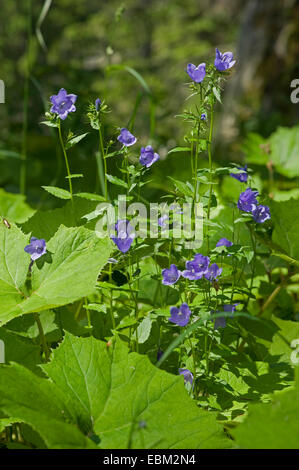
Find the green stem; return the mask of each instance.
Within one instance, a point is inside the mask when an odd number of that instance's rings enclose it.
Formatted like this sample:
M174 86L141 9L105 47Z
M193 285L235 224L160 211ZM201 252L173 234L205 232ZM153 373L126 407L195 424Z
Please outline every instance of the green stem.
M105 197L105 199L107 202L109 197L108 195L107 178L106 173L107 175L107 163L106 161L104 148L103 137L102 131L100 126L99 131L100 150L101 160L97 158L99 179L101 183L103 193ZM104 166L104 181L103 178L103 164Z
M198 156L199 138L200 126L200 122L199 120L197 127L197 136L195 153L194 160L195 158L194 165L194 191L193 202L195 205L197 198L197 174L198 160Z
M213 171L212 164L211 144L212 140L213 126L213 117L214 113L213 106L212 104L211 109L210 128L208 146L208 150L209 166L210 176L209 180L210 184L209 196L207 214L207 219L210 220L211 201L212 197L212 178L213 180L212 171ZM209 253L209 225L207 228L207 247Z
M46 339L40 318L38 313L34 313L34 317L38 327L41 343L42 344L46 362L48 362L50 356L50 352L48 347Z
M69 186L71 197L72 203L73 201L73 192L71 175L69 165L66 151L65 146L63 140L61 129L61 121L59 118L58 132L59 130L59 138L62 149L64 155L67 172L69 182Z
M255 239L252 228L251 224L247 224L249 228L252 246L254 254L252 261L252 270L250 284L249 289L251 295L254 279L255 274L255 270L256 252L256 244ZM246 308L247 308L250 298L250 296L248 296L246 304Z
M137 330L138 328L138 304L136 298L132 289L131 282L131 270L132 266L131 262L131 258L130 253L128 256L129 260L128 271L127 269L128 279L128 283L132 300L133 300L135 312L135 318L137 326L136 327L136 349L137 353L139 351L138 334Z
M116 329L116 325L114 316L113 307L113 292L111 288L110 290L109 303L110 308L110 312L112 324L114 330ZM112 264L110 264L109 267L109 281L111 285L112 283Z
M32 25L32 0L28 0L28 10L27 33L27 46L26 57L27 61L26 66L26 72L24 88L23 111L23 118L22 141L21 161L20 174L20 193L25 195L26 187L26 177L27 155L27 143L28 121L29 90L30 74L31 65L30 61L31 49Z

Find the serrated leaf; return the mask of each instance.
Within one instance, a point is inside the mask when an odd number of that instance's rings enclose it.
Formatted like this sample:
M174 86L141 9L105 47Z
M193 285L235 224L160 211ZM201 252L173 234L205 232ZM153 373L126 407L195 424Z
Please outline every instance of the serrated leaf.
M295 214L298 214L299 206L299 200L292 200L280 202L272 201L269 203L272 220L274 224L274 230L272 236L273 242L279 246L292 258L299 261L299 246L298 241L299 221Z
M215 87L213 87L213 93L217 100L221 103L222 103L221 98L220 92L219 89L218 89Z
M179 191L183 194L190 197L193 197L193 192L190 188L186 183L175 179L169 176L168 177L173 183L177 189Z
M28 239L16 226L7 231L4 226L0 228L0 322L3 324L15 317L27 313L36 312L71 303L93 292L99 272L109 257L112 250L112 245L110 239L99 239L93 232L82 227L78 228L68 228L61 226L52 239L47 242L47 254L33 265L31 279L32 293L28 293L28 284L26 280L30 258L23 248L28 244ZM76 289L72 288L76 284Z
M115 185L123 187L128 188L128 184L124 181L114 176L107 174L106 173L107 180L111 183Z
M276 393L272 397L272 404L261 404L249 405L248 417L235 429L232 432L238 446L247 449L299 449L299 423L298 419L299 407L299 391L298 370L296 370L297 376L296 385L294 389Z
M48 211L38 210L26 223L22 225L22 228L25 233L30 233L38 238L42 238L49 240L55 234L59 227L62 224L68 227L72 227L82 225L86 222L82 218L83 215L90 211L94 210L97 206L97 201L91 201L76 195L74 195L73 204L69 200L63 207Z
M28 219L33 215L35 211L25 202L25 198L23 195L10 193L0 188L0 217L4 217L8 219L9 222L22 223Z
M73 137L65 143L67 144L65 146L67 150L68 149L72 147L78 143L86 137L89 133L85 133L78 136Z
M41 121L41 124L43 124L49 127L58 128L59 126L59 124L52 121Z
M71 193L68 191L64 189L56 187L50 186L42 186L43 190L44 189L52 195L58 198L63 199L71 199Z
M84 192L82 193L76 193L75 196L92 201L98 201L100 202L105 201L105 197L104 197L100 195L89 193Z
M96 448L95 444L79 430L72 412L67 405L63 395L57 387L47 379L40 378L30 371L22 366L15 364L11 366L0 366L0 407L11 420L26 423L39 433L46 445L50 448Z
M117 340L115 346L107 347L106 343L90 338L80 339L67 334L63 343L55 352L51 363L43 366L44 370L67 399L79 423L86 428L93 426L93 430L101 440L100 447L105 448L144 448L208 448L219 439L222 439L221 427L217 425L214 414L199 410L189 397L184 387L182 377L171 375L153 366L147 357L129 352L122 342ZM145 422L146 426L140 431L139 422ZM122 432L118 432L121 426Z

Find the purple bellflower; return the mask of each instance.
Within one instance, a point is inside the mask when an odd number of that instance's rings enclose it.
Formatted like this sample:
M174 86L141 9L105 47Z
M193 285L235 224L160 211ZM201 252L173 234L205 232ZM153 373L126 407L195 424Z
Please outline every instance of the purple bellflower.
M220 267L215 263L214 263L210 265L206 273L205 274L205 278L210 281L217 281L222 272L222 268L218 268Z
M198 83L202 82L206 74L206 64L204 63L199 64L197 68L193 63L189 63L186 70L191 79L195 82Z
M193 375L190 370L182 368L179 368L179 374L182 375L183 375L185 384L187 382L189 382L192 386L193 382Z
M200 118L202 121L206 121L207 117L206 113L202 113Z
M230 247L234 244L232 242L225 238L222 238L217 242L216 247L226 246L224 247Z
M144 148L144 147L141 148L141 152L139 161L141 165L146 166L144 167L148 168L154 163L158 160L160 159L160 157L158 153L155 153L152 147L152 146L149 145Z
M119 250L123 253L125 253L130 249L131 245L132 244L135 237L135 232L134 234L133 229L129 221L124 219L119 219L115 225L115 229L117 233L117 237L111 237L113 241L116 245Z
M97 98L95 101L95 105L96 111L99 111L99 109L101 105L101 103L102 103L100 98Z
M128 147L133 145L136 143L137 139L128 129L124 128L122 128L120 132L120 134L117 138L119 142L121 142L124 146Z
M30 242L30 244L25 247L24 250L27 253L31 255L31 260L34 261L36 260L45 254L46 254L46 243L44 239L38 239L35 237L31 237Z
M243 183L246 183L248 179L247 166L246 164L244 167L236 167L240 170L242 170L242 172L237 174L231 173L230 172L230 176L234 178Z
M267 220L271 218L270 210L268 206L260 205L259 205L252 211L253 219L258 223L263 223Z
M175 264L171 264L170 268L162 270L162 276L163 278L162 283L165 285L171 285L176 283L180 277L181 273L178 269Z
M200 279L206 274L210 260L207 256L203 256L202 254L195 254L194 259L186 262L186 270L184 270L182 274L184 278L186 278L190 280L196 280Z
M258 191L253 191L249 188L248 187L245 191L240 194L237 206L241 210L245 211L246 212L252 212L257 207L258 203L258 202L256 198L258 195Z
M236 60L233 60L233 53L231 52L226 52L222 54L219 50L220 49L216 48L216 53L215 60L214 64L217 70L221 72L231 68L236 62Z
M61 88L58 93L57 95L52 95L50 98L52 105L50 112L58 114L60 119L65 120L69 113L71 112L75 112L76 108L75 103L77 99L77 95L73 94L68 94L66 90L63 88Z
M177 324L179 326L183 327L187 325L189 321L191 313L190 309L187 303L183 303L180 307L180 308L176 307L172 307L170 308L170 312L171 316L168 320L173 323Z

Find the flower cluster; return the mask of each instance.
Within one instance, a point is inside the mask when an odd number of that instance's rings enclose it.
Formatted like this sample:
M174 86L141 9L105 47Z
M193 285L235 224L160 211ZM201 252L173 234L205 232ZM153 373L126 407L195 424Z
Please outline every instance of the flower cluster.
M210 281L218 280L218 278L222 273L222 269L216 263L210 264L210 258L199 253L197 253L192 260L186 261L185 265L186 269L181 272L175 264L171 264L170 268L162 270L162 283L165 285L171 285L176 283L179 279L181 275L185 278L191 280L198 280L204 278Z
M260 205L257 200L257 196L259 195L258 191L254 191L250 188L248 188L240 194L237 206L240 210L252 213L254 221L258 223L263 223L267 220L271 218L270 210L268 206Z
M233 60L233 53L229 52L221 53L216 47L216 54L214 64L216 69L221 72L225 71L231 68L236 62L236 60ZM196 83L201 83L204 79L206 75L206 63L202 63L197 66L197 68L194 64L190 63L187 66L186 71L190 78Z

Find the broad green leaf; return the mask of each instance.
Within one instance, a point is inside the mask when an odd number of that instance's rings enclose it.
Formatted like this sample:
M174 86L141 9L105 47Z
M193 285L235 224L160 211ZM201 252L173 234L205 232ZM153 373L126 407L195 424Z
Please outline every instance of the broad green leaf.
M22 230L26 233L30 233L38 238L43 238L47 240L51 238L62 224L68 227L72 227L84 224L85 220L81 217L88 212L94 210L97 206L97 201L93 201L80 197L74 196L74 205L69 201L62 207L57 209L46 211L39 210L22 226Z
M272 220L274 224L274 229L272 237L273 242L279 246L292 258L299 261L299 246L298 242L299 220L297 216L299 209L299 200L295 200L291 199L291 200L281 202L271 201L270 206Z
M43 369L68 400L70 407L74 410L78 421L91 432L92 422L94 432L101 439L100 448L209 448L217 443L220 445L223 437L221 427L217 425L214 414L201 411L189 397L184 387L182 377L171 375L153 366L147 357L129 352L122 342L117 340L115 346L107 347L106 343L90 338L80 339L67 334L61 346L54 352L52 363L43 365ZM138 424L145 421L145 427L141 429Z
M256 133L249 133L242 145L241 150L245 153L246 159L248 162L259 165L265 165L268 160L268 156L264 149L267 142L263 137Z
M9 222L22 223L28 219L33 215L35 211L31 207L25 203L25 197L22 195L9 193L0 188L0 217L4 217L8 219Z
M16 226L8 230L3 226L0 230L0 320L3 324L15 317L26 313L37 312L71 303L94 292L95 285L99 272L109 257L112 247L111 241L107 239L99 239L93 232L82 227L78 228L68 228L61 226L52 239L47 242L47 254L33 264L31 278L31 294L26 280L30 258L28 254L23 251L29 240Z
M64 189L56 187L50 186L43 186L41 187L54 196L61 199L71 199L71 193L68 191Z
M0 321L3 321L3 317L8 318L4 321L7 321L14 316L7 316L7 312L8 312L16 308L25 298L25 285L29 264L28 254L24 253L24 248L28 243L28 238L15 226L13 224L9 230L2 224L0 226Z
M299 163L298 159L299 149L299 126L289 128L279 127L271 136L269 140L271 151L269 158L273 161L276 171L287 177L291 178L299 176Z
M181 449L194 448L231 447L230 441L225 438L222 428L216 421L216 414L199 409L189 396L184 386L182 376L172 375L153 366L146 356L130 353L124 344L119 340L113 345L109 347L103 342L90 337L83 339L66 334L64 341L53 353L51 362L41 367L49 378L39 378L31 372L16 364L12 366L2 366L0 376L0 409L10 421L15 419L27 423L38 433L49 448L77 448L96 447L89 436L103 448L158 448L162 449L169 448Z
M74 414L68 405L66 397L61 392L50 380L40 378L24 367L14 363L12 366L0 366L0 409L9 417L5 422L25 422L40 434L48 448L94 448L96 444L79 430Z
M248 417L235 429L232 432L238 446L247 449L299 449L299 423L298 419L299 407L299 382L297 377L296 385L294 389L277 393L273 395L271 404L261 404L249 405Z
M2 340L4 344L5 358L5 363L16 362L25 366L30 369L34 370L36 373L36 367L40 360L40 347L39 343L35 343L28 338L22 337L15 333L10 331L3 327L0 327L0 340Z
M291 345L293 340L299 339L299 322L285 320L279 319L281 318L272 317L273 320L278 327L280 332L286 339L290 344L289 348L287 345L278 334L275 335L269 347L269 352L274 356L280 361L284 361L288 363L292 363L291 359L293 350Z
M40 344L40 335L38 327L35 319L33 314L27 314L16 318L12 320L5 325L5 330L8 330L22 337L33 339L35 342L35 344ZM62 336L61 328L57 325L56 320L56 315L53 311L49 310L45 310L39 313L39 319L42 325L44 333L46 338L49 343L60 340Z

